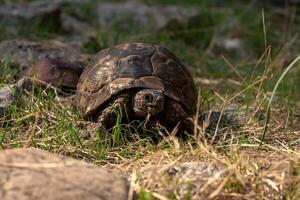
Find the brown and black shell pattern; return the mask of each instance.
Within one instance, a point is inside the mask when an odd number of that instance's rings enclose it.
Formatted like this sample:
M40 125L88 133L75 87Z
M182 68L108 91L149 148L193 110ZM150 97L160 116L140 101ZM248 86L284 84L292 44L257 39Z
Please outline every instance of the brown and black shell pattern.
M160 46L152 44L137 42L129 42L110 48L104 49L95 56L93 60L85 69L80 78L77 88L77 92L75 98L75 103L82 113L84 118L88 118L94 114L103 104L108 102L112 97L125 90L136 88L149 88L163 91L166 96L181 103L188 114L193 114L195 110L197 98L196 88L192 78L185 66L181 63L177 57L166 49Z

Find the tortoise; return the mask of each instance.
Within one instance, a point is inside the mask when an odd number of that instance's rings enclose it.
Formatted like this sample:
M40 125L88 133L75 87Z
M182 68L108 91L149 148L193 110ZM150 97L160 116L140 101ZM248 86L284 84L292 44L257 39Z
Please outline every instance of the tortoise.
M144 119L155 121L167 127L174 127L180 122L184 123L194 114L196 109L197 93L196 88L191 75L187 69L174 54L165 48L158 45L140 42L128 42L100 51L85 68L79 80L73 102L82 114L84 119L100 122L106 129L113 127L117 118L116 109L119 109L131 119Z

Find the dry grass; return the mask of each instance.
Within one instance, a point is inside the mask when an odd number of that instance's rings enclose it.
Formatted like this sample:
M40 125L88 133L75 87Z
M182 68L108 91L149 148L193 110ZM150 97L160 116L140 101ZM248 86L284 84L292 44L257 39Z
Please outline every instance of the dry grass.
M120 174L130 177L132 189L140 194L140 199L296 199L300 198L300 149L298 144L300 135L297 115L287 112L288 107L277 107L275 101L268 123L268 129L263 141L260 140L265 127L266 118L262 120L257 118L257 114L265 109L271 94L262 87L269 78L271 62L267 62L262 75L254 78L246 85L239 81L240 89L230 95L224 96L216 91L213 97L216 103L213 108L222 112L230 112L239 122L239 127L219 127L219 119L215 131L208 131L209 120L200 125L196 119L194 132L190 138L183 141L175 136L177 129L170 133L163 130L154 130L135 129L130 125L116 124L112 138L104 138L94 132L90 133L89 128L93 124L84 122L73 107L65 103L58 103L52 90L36 87L32 92L26 92L25 96L13 106L5 119L1 121L2 126L0 130L2 148L30 147L32 146L84 160L112 170ZM249 90L253 91L254 98L246 104L238 101ZM204 96L199 95L198 111L204 110L203 105ZM265 53L260 62L264 59L269 60L270 54Z
M300 136L299 71L299 63L294 66L283 79L275 93L271 92L276 82L285 71L285 63L291 61L290 57L295 57L299 55L298 21L286 15L283 25L269 21L279 16L271 10L262 11L252 8L250 3L247 7L233 4L228 7L219 8L209 7L201 7L201 11L205 11L203 17L203 23L210 26L196 29L166 31L156 35L141 32L136 34L121 32L117 29L98 30L99 34L98 42L106 47L124 40L136 39L160 43L173 51L189 65L200 92L198 106L200 112L215 110L229 114L238 121L238 126L223 126L219 120L214 131L208 131L209 121L199 124L195 122L195 128L189 139L183 140L175 136L176 130L168 132L163 129L155 130L147 130L142 126L138 129L133 124L121 124L117 122L112 132L113 138L106 138L98 132L91 132L90 128L96 124L84 122L75 109L70 105L58 102L53 91L37 87L11 106L5 118L0 120L0 148L5 149L23 147L34 147L84 160L112 170L117 173L130 177L131 190L139 193L140 199L290 199L300 199ZM216 43L220 35L230 38L235 37L242 40L245 53L240 56L238 51L220 50ZM7 84L15 81L14 76L17 72L9 68L9 62L5 62L1 65L0 83ZM225 24L234 17L238 25L225 29ZM272 104L268 107L272 94L275 94ZM286 27L286 31L282 34L282 27ZM197 44L190 44L190 39ZM270 107L270 116L267 115Z

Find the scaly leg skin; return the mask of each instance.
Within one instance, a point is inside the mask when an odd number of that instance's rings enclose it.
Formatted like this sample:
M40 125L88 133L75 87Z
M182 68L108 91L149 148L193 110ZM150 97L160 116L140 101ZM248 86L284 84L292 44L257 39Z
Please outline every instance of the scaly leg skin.
M165 124L168 126L166 127L173 129L180 121L180 125L179 132L181 132L184 130L189 131L187 132L191 133L193 129L193 124L190 118L193 117L188 115L180 103L174 100L169 99L166 104L165 107L164 111L162 114L161 122L162 120L163 124Z
M97 122L90 122L82 123L83 127L85 127L86 131L81 131L78 133L87 139L88 139L95 136L95 135L99 133L101 137L105 137L105 138L110 135L108 131L108 130L114 126L117 119L117 112L119 111L124 112L124 109L127 109L127 105L129 100L129 95L121 95L114 99L113 103L103 110L97 119Z
M123 117L126 111L125 110L129 111L128 110L129 95L127 94L122 94L115 99L114 102L102 111L97 120L97 122L101 125L107 130L108 130L114 126L116 122L118 116L118 112L122 112L122 115Z

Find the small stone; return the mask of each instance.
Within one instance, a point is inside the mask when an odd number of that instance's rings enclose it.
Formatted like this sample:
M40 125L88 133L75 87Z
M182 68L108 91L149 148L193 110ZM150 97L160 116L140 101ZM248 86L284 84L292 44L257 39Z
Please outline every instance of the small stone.
M166 195L166 192L171 191L176 192L180 200L181 199L185 199L186 195L189 194L189 199L205 199L210 193L216 189L222 180L226 177L227 173L226 169L224 165L218 163L198 162L187 162L175 164L171 166L170 165L149 167L147 168L141 169L141 175L139 181L142 186L146 188L159 193L159 194ZM208 184L208 183L211 178L212 182Z
M14 94L12 86L7 86L0 88L0 119L4 117L6 113L7 108L12 104L13 100Z
M210 111L202 113L199 117L199 122L201 125L207 123L207 127L205 127L207 131L215 131L216 128L221 129L228 127L238 127L240 123L240 122L232 113L225 110L223 113L219 111Z
M15 84L8 85L1 88L0 89L0 119L4 117L5 116L7 111L12 104L13 104L15 100L21 98L21 96L24 90L30 90L32 87L32 83L30 79L26 78L22 78Z

